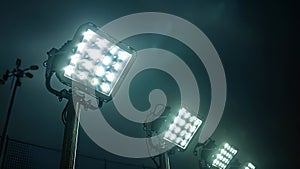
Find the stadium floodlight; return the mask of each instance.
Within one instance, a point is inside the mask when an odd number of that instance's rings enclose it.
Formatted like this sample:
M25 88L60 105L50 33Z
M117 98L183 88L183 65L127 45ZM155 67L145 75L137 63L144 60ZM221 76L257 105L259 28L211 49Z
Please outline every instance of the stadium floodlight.
M255 166L251 163L249 162L245 164L243 168L244 169L255 169Z
M103 101L107 101L111 100L128 72L136 57L136 52L130 47L125 45L104 32L95 25L91 23L87 23L80 26L76 32L72 40L67 42L59 49L52 48L48 53L48 60L44 63L46 67L46 86L49 91L59 97L59 99L65 98L69 100L66 107L63 112L64 113L68 112L65 121L65 128L61 160L61 169L70 168L74 168L75 164L77 146L80 110L80 105L84 105L85 108L96 109L89 101L84 99L85 95L81 93L83 92L98 99L98 107L102 106ZM65 89L58 91L51 86L51 79L54 74L56 75L60 82L72 88L72 90Z
M163 128L167 127L167 130L164 131L163 139L173 144L174 144L182 149L186 149L191 140L195 134L198 130L202 123L202 120L201 120L184 108L180 108L175 117L173 116L168 118L167 123L166 121L166 126L163 126Z
M225 144L220 145L216 152L212 155L212 159L211 160L212 164L211 165L217 168L221 169L225 169L229 164L237 153L238 151L237 149L227 143L223 143Z
M53 66L52 67L56 73L56 75L61 82L72 87L72 83L76 83L76 86L87 93L103 100L110 100L118 88L121 82L124 78L130 67L135 59L135 52L131 47L127 46L113 38L91 23L88 23L81 26L77 31L72 41L70 41L63 46L59 51L52 52L54 55L53 59L49 58L47 62L52 62Z

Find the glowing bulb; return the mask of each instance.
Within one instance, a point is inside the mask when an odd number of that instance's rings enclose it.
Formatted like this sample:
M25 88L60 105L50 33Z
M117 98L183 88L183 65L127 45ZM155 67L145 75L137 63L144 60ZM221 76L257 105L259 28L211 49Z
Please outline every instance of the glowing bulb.
M128 53L124 51L119 51L118 54L118 59L122 60L123 61L127 60L131 55Z
M108 65L111 64L112 60L112 58L108 56L105 56L102 61L102 62L104 65Z
M176 127L174 131L176 132L174 133L179 133L180 132L180 128L178 127Z
M97 38L96 42L95 43L100 49L105 48L109 45L110 42L108 40L101 38Z
M190 139L191 138L191 134L189 133L188 132L185 136L185 139Z
M181 138L177 138L175 142L178 144L179 143L180 143L182 139Z
M189 130L190 132L194 132L196 129L196 127L195 126L191 126Z
M187 129L191 126L189 123L185 125L184 128Z
M88 41L92 39L95 35L98 35L96 34L92 31L89 29L87 31L83 33L84 39Z
M165 137L167 138L171 136L171 132L170 131L166 131L168 132L165 132Z
M181 108L179 111L179 116L185 115L183 114L186 112L184 108Z
M179 123L177 122L181 119L179 117L175 117L174 119L174 123Z
M77 46L77 51L82 52L83 52L87 44L83 42L81 44L80 42Z
M112 46L109 51L110 51L110 53L114 55L114 53L115 55L120 48L117 46Z
M213 162L213 163L215 166L218 160L216 158Z
M69 65L65 67L64 70L65 75L70 76L75 72L75 70L74 66Z
M180 132L180 136L182 136L183 137L187 132L184 130Z
M227 144L226 142L224 145L224 149L225 147L227 149L229 146L228 142Z
M175 134L171 134L170 138L171 140L175 140L176 139L176 135Z
M189 121L192 122L197 119L196 118L196 117L193 116L189 118Z
M183 146L185 146L187 143L187 141L185 140L183 140L180 145Z
M178 122L180 126L184 126L185 125L185 121L182 119L181 118Z
M106 93L108 93L110 90L111 89L109 84L107 83L102 83L101 86L100 86L102 91Z
M172 123L169 127L169 130L173 130L175 127L174 123L173 125Z
M252 163L248 163L248 165L251 169L255 169L255 167Z
M115 74L110 72L109 71L106 75L107 80L111 82L115 80Z
M113 66L113 67L116 71L120 71L122 67L122 64L120 63L115 63Z
M79 54L75 54L71 56L71 60L70 63L76 65L77 63L80 59L80 55Z
M104 67L100 66L96 66L94 72L96 76L100 76L99 77L104 75L105 74L105 70Z
M99 80L97 78L93 78L91 81L91 83L94 87L95 86L99 84Z
M186 119L190 117L191 116L190 113L186 113L185 115L184 113L184 118Z
M196 126L201 125L202 121L201 121L198 119L194 121L194 125Z

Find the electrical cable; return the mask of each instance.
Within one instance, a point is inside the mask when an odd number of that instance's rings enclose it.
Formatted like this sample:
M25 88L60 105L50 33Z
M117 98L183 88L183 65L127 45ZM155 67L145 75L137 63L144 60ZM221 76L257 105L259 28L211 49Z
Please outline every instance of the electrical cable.
M68 102L70 101L68 101L63 110L61 114L61 118L64 125L66 125L67 111L67 109L70 103Z

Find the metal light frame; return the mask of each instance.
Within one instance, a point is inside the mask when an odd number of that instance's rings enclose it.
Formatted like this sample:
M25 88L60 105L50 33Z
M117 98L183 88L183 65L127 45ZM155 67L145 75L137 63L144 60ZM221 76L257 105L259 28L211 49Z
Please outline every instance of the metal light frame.
M128 72L134 61L136 57L136 53L134 49L120 42L104 32L95 25L91 23L87 23L80 26L76 32L72 40L67 42L61 49L57 50L58 49L53 49L48 53L49 57L47 63L52 64L46 67L51 67L51 71L55 72L56 75L60 82L68 86L72 86L73 82L78 88L86 93L102 100L107 101L111 100L113 96L117 91L120 85ZM94 86L84 83L80 80L68 77L65 76L65 72L64 68L70 64L71 60L71 56L75 54L79 49L79 45L84 39L84 33L89 30L95 33L100 37L107 41L109 44L106 49L100 49L107 54L110 52L107 48L116 47L122 51L126 52L131 55L130 58L119 75L120 75L112 87L111 91L107 94L103 93ZM101 64L101 61L98 62Z
M61 156L60 168L62 169L75 167L75 163L78 139L79 120L80 112L80 107L82 104L85 108L94 109L102 107L103 102L111 100L128 72L136 57L136 52L131 47L127 46L113 38L101 30L95 25L91 23L87 23L80 26L76 32L72 40L67 42L59 49L52 48L48 53L48 60L44 62L46 69L46 88L61 100L65 97L68 101L66 108L67 115L66 119L62 151ZM92 31L98 36L102 38L111 45L106 47L117 47L118 50L128 53L130 57L119 76L109 93L103 93L93 86L87 84L82 81L74 79L72 76L65 76L65 67L71 64L71 56L77 53L78 48L80 48L79 44L84 40L84 33L88 31ZM59 91L55 89L51 86L51 79L54 74L56 75L60 82L73 88L68 90L66 89ZM90 100L85 100L85 93L95 97L99 100L97 108L88 101ZM106 54L101 53L101 57L95 62L100 64ZM115 60L120 58L118 56L113 56ZM104 52L112 52L107 50ZM102 47L97 46L101 49ZM84 55L85 59L87 59Z
M237 154L238 153L238 149L236 147L231 145L227 143L223 143L218 147L216 151L215 150L211 156L210 163L211 161L211 166L215 167L216 168L223 169L227 168Z
M163 139L175 145L181 150L185 150L188 146L190 142L201 126L203 121L196 115L194 114L190 111L183 107L182 107L175 113L174 114L176 115L169 114L169 115L160 129L163 133Z

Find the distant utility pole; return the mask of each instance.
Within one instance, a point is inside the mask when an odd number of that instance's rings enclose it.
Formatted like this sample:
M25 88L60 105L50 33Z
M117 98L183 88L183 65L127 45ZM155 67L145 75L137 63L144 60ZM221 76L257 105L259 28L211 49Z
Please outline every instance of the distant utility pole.
M7 147L7 142L8 136L7 134L9 123L10 118L13 104L17 87L21 86L21 82L20 79L24 77L32 78L33 76L34 75L30 73L27 71L33 70L37 70L39 66L33 65L28 68L22 69L20 69L21 64L21 60L17 58L15 68L12 70L11 71L7 70L6 71L2 78L1 80L0 78L0 85L3 85L7 81L9 77L12 77L12 83L8 109L7 111L3 129L2 132L0 143L0 161L1 169L5 168L4 167L5 155L6 155Z

